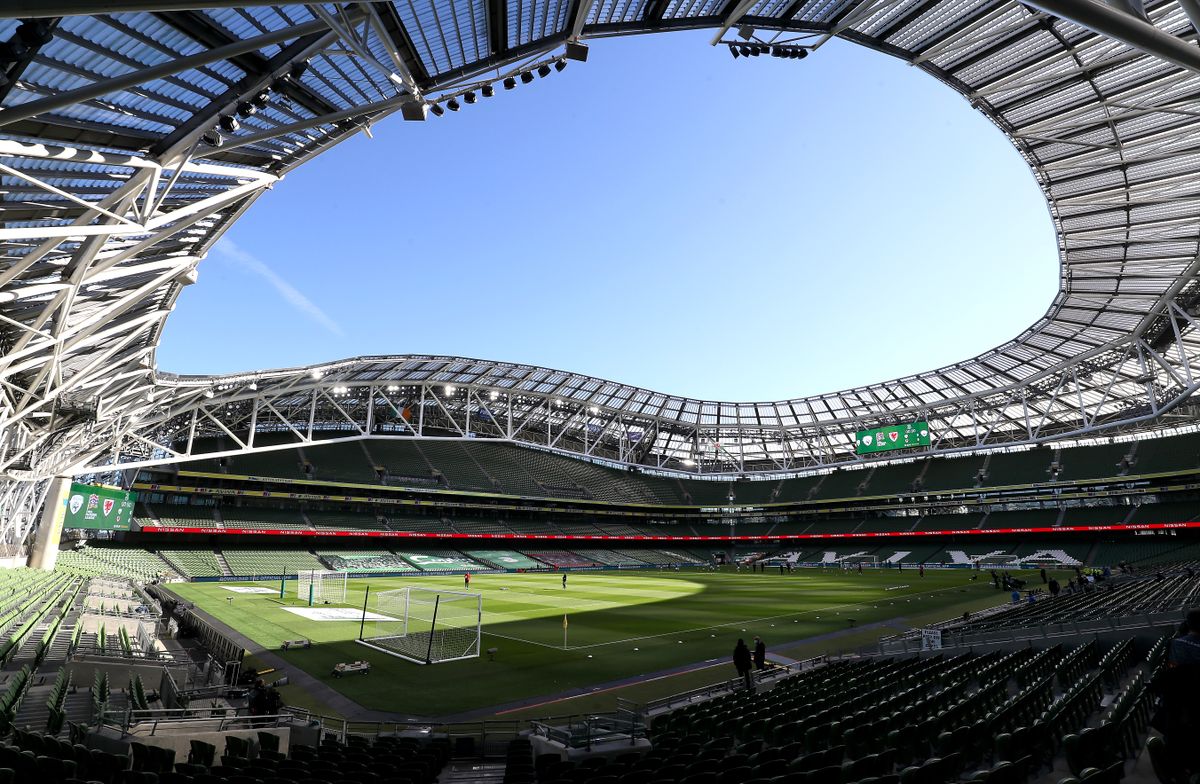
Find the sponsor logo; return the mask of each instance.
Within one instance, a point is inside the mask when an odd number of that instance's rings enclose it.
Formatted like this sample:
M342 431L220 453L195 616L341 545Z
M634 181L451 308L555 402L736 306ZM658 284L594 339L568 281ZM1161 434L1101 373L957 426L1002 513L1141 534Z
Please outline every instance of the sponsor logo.
M102 505L103 513L106 517L109 516L115 504L115 501L111 499L104 499Z
M77 514L83 506L84 500L81 494L71 495L68 504L68 508L72 514Z

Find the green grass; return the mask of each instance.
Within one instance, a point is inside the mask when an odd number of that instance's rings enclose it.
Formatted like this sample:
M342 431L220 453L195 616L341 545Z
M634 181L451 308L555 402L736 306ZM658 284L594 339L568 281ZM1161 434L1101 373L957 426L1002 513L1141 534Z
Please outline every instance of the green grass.
M525 700L548 704L521 711L541 715L566 712L550 701L570 690L594 689L598 684L701 663L726 666L641 685L640 697L659 696L732 676L729 656L738 637L762 636L770 648L793 658L867 644L892 630L850 630L852 618L857 626L902 617L913 626L1005 600L984 577L972 582L968 570L928 571L923 579L914 571L852 574L806 570L791 575L695 572L573 572L565 591L557 574L477 575L470 588L483 595L483 648L499 648L494 662L487 657L428 666L416 665L357 645L358 621L315 622L285 611L277 596L234 594L213 583L182 584L171 588L264 647L277 650L283 640L305 637L314 641L313 649L279 652L282 657L367 708L419 716L440 716ZM367 585L373 594L406 585L462 590L462 578L423 577L350 580L346 605L360 608ZM370 660L375 671L366 676L333 679L329 673L336 663L363 658ZM595 710L599 695L572 704ZM832 632L843 633L826 641L801 641ZM563 613L568 615L567 648L563 648ZM615 697L607 690L603 697L610 706ZM302 604L290 596L285 604Z

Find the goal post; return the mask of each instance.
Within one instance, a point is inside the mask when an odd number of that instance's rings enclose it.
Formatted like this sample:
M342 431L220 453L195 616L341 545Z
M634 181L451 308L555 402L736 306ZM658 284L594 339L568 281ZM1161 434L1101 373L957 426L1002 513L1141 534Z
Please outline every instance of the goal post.
M320 603L346 603L347 573L330 570L304 570L297 572L297 598L309 606Z
M857 554L844 557L841 562L845 568L856 568L860 565L866 568L879 568L879 559L877 554Z
M409 587L380 592L364 611L358 642L370 648L420 664L433 664L476 657L480 656L482 608L482 594Z

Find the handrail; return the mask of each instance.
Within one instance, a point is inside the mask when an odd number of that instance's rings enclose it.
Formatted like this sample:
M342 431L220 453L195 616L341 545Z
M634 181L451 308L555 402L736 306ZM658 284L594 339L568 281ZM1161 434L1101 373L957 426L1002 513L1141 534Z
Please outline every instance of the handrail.
M739 677L648 701L641 706L641 711L644 716L648 716L659 711L672 708L678 704L687 704L700 700L705 700L746 688L745 679ZM808 670L825 662L827 656L821 655L793 663L776 665L769 669L752 671L752 679L756 685L774 679L778 679Z

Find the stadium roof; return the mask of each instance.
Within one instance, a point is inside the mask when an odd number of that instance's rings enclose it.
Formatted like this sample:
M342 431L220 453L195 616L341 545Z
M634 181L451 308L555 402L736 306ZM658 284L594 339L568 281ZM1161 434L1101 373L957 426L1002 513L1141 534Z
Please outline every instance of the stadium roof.
M414 0L286 5L203 0L20 0L16 19L0 19L0 238L5 243L0 275L1 474L10 486L87 466L177 459L203 434L232 438L230 449L253 449L250 430L274 429L297 438L375 433L496 436L631 462L706 472L789 470L853 460L853 431L894 422L929 420L938 452L1153 427L1197 390L1196 280L1200 211L1200 85L1193 25L1176 1L1146 4L1147 21L1090 0L1037 0L1054 14L1018 2L985 0ZM692 28L714 28L714 40L744 47L789 46L814 51L834 35L901 58L958 91L1009 136L1044 190L1058 234L1062 287L1044 317L1010 342L956 365L860 388L789 401L742 403L689 400L561 371L439 356L359 358L322 367L272 371L239 377L178 377L157 373L153 353L176 298L218 236L279 176L392 113L414 120L449 99L555 63L587 38Z

